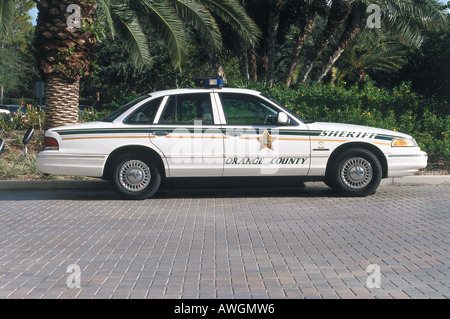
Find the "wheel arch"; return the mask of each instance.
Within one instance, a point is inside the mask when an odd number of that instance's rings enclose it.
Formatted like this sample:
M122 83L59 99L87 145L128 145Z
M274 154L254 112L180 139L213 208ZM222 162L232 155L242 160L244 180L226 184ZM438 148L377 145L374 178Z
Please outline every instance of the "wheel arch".
M360 148L365 149L371 152L376 156L380 163L382 168L382 178L388 178L388 166L386 157L380 148L372 144L363 142L350 142L352 143L347 143L340 146L333 151L328 160L326 170L325 177L329 176L329 171L338 156L343 152L349 149L356 148Z
M129 145L118 148L111 152L107 159L103 170L103 174L102 179L109 179L112 165L117 157L121 155L126 153L137 154L150 159L157 167L161 175L162 180L166 177L166 172L164 163L159 153L152 149L144 146L136 145Z

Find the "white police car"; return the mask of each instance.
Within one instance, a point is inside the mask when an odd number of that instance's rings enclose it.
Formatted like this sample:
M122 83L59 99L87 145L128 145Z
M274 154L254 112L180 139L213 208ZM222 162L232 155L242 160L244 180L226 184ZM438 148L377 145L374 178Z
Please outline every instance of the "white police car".
M366 196L375 192L382 178L410 175L427 165L427 154L421 151L412 137L398 132L354 125L305 122L277 103L252 90L229 88L221 88L220 80L205 79L208 88L167 90L149 94L127 104L100 121L55 128L48 130L45 135L45 148L37 157L37 169L43 173L63 175L100 177L111 181L116 191L125 198L136 199L148 198L156 193L163 179L185 177L221 177L294 176L313 181L321 180L345 196Z

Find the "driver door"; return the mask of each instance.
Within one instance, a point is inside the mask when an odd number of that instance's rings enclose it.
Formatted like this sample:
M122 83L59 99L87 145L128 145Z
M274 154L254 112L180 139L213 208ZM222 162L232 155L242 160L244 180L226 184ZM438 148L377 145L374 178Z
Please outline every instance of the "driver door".
M280 125L278 121L279 112L285 113L283 109L258 96L239 93L217 93L215 96L223 112L222 116L226 122L222 127L225 134L224 139L224 176L299 176L308 174L310 163L310 141L307 126L292 120Z

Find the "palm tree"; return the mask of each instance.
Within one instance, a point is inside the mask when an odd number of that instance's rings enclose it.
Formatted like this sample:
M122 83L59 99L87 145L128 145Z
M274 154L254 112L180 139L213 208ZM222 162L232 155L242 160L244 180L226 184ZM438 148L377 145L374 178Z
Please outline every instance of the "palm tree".
M305 64L299 76L300 81L304 82L308 79L309 75L313 68L315 61L317 60L328 45L331 39L334 38L335 33L338 29L345 21L350 14L352 9L352 4L350 0L333 0L331 6L330 12L327 23L324 29L316 40L314 45L307 55Z
M95 21L94 14L96 7L95 1L73 1L81 8L81 28L69 28L67 22L69 15L67 11L68 2L64 1L36 1L38 12L37 24L35 30L35 36L33 43L36 58L45 77L46 87L45 91L46 101L46 127L49 128L78 122L79 81L84 76L89 75L92 70L92 61L94 57L96 37L93 29Z
M364 12L365 7L361 3L357 3L352 5L351 11L345 22L345 28L343 33L339 41L338 47L330 57L328 63L325 64L322 69L319 73L315 80L319 82L323 80L323 79L328 73L344 51L347 46L356 38L363 24L363 22L365 17Z
M340 38L338 46L315 79L317 81L322 81L334 65L344 51L357 36L364 26L365 18L365 10L368 4L377 4L381 7L385 23L384 28L402 36L402 43L408 43L413 46L419 47L423 41L422 30L427 30L438 28L446 28L446 23L445 16L442 10L442 6L436 0L399 0L393 1L383 0L375 1L371 0L367 1L359 0L352 3L352 10L345 24L345 29Z
M143 21L156 30L167 47L175 68L181 68L182 62L186 55L186 46L185 23L193 25L213 50L220 50L222 43L219 29L213 15L217 16L230 26L242 38L252 46L257 40L257 28L236 0L114 0L34 0L38 9L38 18L33 43L37 60L40 65L46 80L47 128L76 123L78 118L79 81L84 76L88 76L92 70L92 62L95 57L95 46L100 26L107 27L113 35L121 38L131 58L137 66L142 67L149 62L151 56L148 42L143 27ZM79 6L81 14L81 28L69 28L67 22L70 15L67 11L68 4L75 4Z
M306 38L312 30L314 26L314 19L318 11L326 1L324 0L269 0L265 1L257 0L241 0L249 14L258 25L262 32L265 40L260 42L258 48L248 48L245 53L241 51L239 57L241 61L246 61L246 65L241 65L241 71L242 77L253 81L257 81L259 75L266 82L272 83L277 78L276 73L280 63L280 51L283 50L283 45L280 46L280 42L291 38L294 30L301 30L295 36L297 40L293 50L289 48L290 53L282 53L283 57L294 55L296 50L298 55L292 59L293 68L295 69L300 51Z
M15 16L15 10L18 3L18 0L0 0L0 39L4 39L4 37L8 34L9 28Z
M4 41L5 37L8 33L12 22L13 22L15 10L19 0L0 0L0 40L1 42L0 49L3 49L5 44ZM0 104L3 104L4 88L4 84L0 82Z
M405 58L406 52L406 46L401 44L397 36L390 34L386 35L382 33L375 36L366 30L355 42L349 45L333 68L333 74L332 83L337 84L344 79L350 82L362 82L371 72L375 72L388 75L393 72L399 70L406 62Z
M293 78L296 72L298 65L298 61L299 57L307 38L312 32L315 26L315 21L316 17L319 13L326 6L326 1L308 0L307 5L305 16L305 25L297 35L296 40L290 60L287 73L285 77L285 82L287 87L290 87Z

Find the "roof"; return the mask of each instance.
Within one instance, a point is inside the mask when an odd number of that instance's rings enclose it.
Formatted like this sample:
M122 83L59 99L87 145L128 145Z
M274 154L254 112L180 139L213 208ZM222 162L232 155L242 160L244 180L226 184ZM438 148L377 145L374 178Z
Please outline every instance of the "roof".
M183 88L181 89L175 89L159 91L149 93L149 96L155 97L162 96L178 94L202 93L214 93L212 92L219 93L241 93L255 95L260 95L261 93L257 91L254 90L235 88Z

